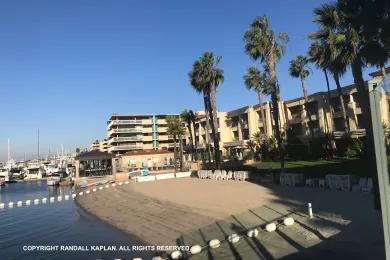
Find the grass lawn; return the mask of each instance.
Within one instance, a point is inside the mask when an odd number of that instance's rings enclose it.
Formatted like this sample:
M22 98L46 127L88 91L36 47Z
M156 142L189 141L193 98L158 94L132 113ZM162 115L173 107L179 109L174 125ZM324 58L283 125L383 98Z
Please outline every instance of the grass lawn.
M373 174L368 171L366 166L362 160L358 159L336 159L326 160L320 159L322 160L308 160L286 161L285 168L285 172L290 173L302 173L306 176L318 177L322 177L328 174L351 174L359 176L369 176ZM265 161L261 162L256 162L252 164L248 165L239 165L236 163L228 164L223 168L234 169L243 169L259 173L280 172L280 162L276 161Z

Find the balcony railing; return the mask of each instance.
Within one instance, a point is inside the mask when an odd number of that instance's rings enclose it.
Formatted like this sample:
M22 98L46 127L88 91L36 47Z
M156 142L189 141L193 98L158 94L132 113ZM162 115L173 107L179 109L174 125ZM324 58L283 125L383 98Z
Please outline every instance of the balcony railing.
M114 137L109 140L110 143L115 142L119 142L136 141L142 141L143 139L143 137L141 136L136 136L134 137Z
M118 133L140 133L144 130L141 128L120 128L116 129L113 129L109 131L109 134Z
M121 125L138 124L142 124L142 120L114 120L109 123L108 127L115 125Z
M143 149L143 145L142 144L140 144L135 145L125 145L113 146L108 149L111 151L115 151L132 150Z

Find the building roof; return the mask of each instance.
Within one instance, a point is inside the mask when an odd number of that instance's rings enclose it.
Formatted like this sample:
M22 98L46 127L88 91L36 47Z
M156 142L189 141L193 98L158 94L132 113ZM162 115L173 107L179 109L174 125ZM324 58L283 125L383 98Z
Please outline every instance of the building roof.
M124 155L121 156L131 156L144 155L148 155L165 154L173 153L172 152L164 150L144 149L145 150L143 150L138 150L130 151L126 152Z
M375 77L382 76L382 74L381 70L376 71L368 74L372 77ZM388 68L385 68L386 74L389 74L390 72L390 67L386 67Z
M112 159L113 157L113 155L109 153L105 152L102 152L98 150L94 150L87 152L83 152L79 154L74 158L77 160L97 160Z

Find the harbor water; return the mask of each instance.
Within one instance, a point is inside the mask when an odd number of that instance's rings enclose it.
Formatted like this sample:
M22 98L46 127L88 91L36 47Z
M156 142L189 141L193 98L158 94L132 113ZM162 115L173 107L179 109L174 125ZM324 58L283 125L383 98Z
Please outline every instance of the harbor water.
M16 183L10 183L0 188L0 202L6 204L12 200L15 204L13 208L0 209L0 259L4 260L9 259L116 259L131 259L135 257L141 257L146 260L152 258L149 252L131 250L132 245L142 245L126 234L99 220L82 209L72 199L51 203L48 198L47 204L34 205L33 200L37 199L70 195L72 191L70 187L57 187L47 186L45 180L36 182ZM26 200L31 200L31 206L24 206ZM23 201L23 207L16 206L17 201ZM38 250L33 250L34 246L46 246ZM59 246L69 246L62 249Z

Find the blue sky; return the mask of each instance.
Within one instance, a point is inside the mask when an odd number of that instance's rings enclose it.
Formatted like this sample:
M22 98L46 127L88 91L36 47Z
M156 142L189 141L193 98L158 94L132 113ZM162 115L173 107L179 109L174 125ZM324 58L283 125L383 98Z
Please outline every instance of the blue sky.
M288 62L297 55L306 53L309 42L306 35L316 29L312 10L324 1L314 0L236 1L210 0L184 1L144 1L118 0L114 1L78 0L50 0L22 1L16 0L0 2L0 114L2 123L0 129L0 160L6 158L7 138L11 138L11 153L13 158L22 159L25 151L28 158L36 156L36 133L39 126L41 134L41 153L47 153L49 149L54 153L63 144L66 149L73 150L77 147L86 147L95 139L105 138L106 132L106 122L111 113L175 113L186 109L203 110L202 98L191 89L187 76L193 62L205 51L211 51L223 57L221 66L225 72L225 83L218 88L217 104L219 110L226 111L257 102L256 94L245 89L242 78L245 71L253 63L244 53L242 37L249 24L256 16L267 15L275 32L285 31L290 37L285 56L278 65L278 74L283 99L288 99L301 96L300 80L291 78L288 73ZM324 75L313 67L313 73L307 80L310 93L325 90ZM349 72L341 81L345 84L350 84L352 80Z

